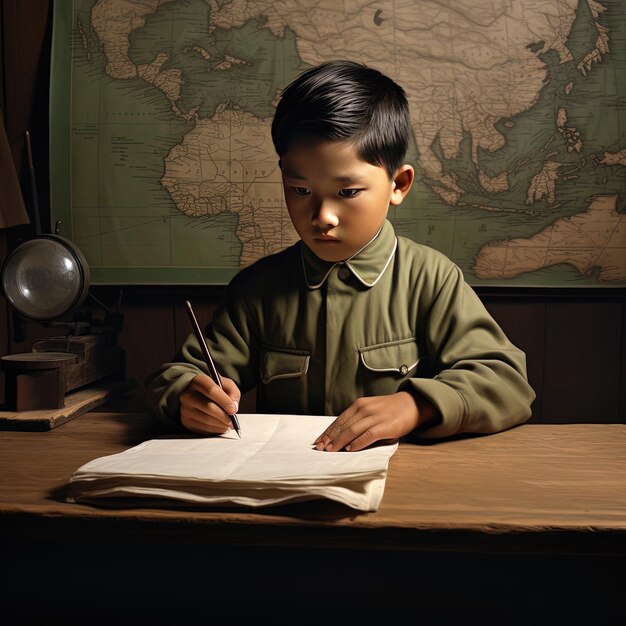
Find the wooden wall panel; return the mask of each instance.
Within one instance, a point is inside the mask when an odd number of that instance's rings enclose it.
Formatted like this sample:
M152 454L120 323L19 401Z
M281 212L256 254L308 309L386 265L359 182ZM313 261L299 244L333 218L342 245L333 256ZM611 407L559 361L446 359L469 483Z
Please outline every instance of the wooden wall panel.
M619 393L622 363L622 348L620 344L623 304L618 301L569 301L565 302L548 302L546 312L546 341L542 412L553 422L589 422L608 423L621 421L619 411Z
M5 44L3 43L6 38L4 34L4 23L5 23L3 15L4 11L3 0L0 3L0 112L3 118L6 106L5 101L6 97L5 96L6 92L5 85Z
M618 330L621 336L622 352L622 356L620 364L619 385L619 422L625 424L626 424L626 297L622 302L622 321Z
M3 298L0 298L0 356L5 355L9 353L9 320L10 316L8 307ZM4 259L6 255L6 236L4 232L0 232L0 260ZM0 375L0 403L4 403L4 376Z
M134 297L126 298L121 307L124 316L123 325L123 331L119 337L119 345L125 350L127 370L127 377L131 378L136 381L137 385L132 395L133 406L143 407L145 395L144 380L162 364L171 360L176 348L173 313L170 303L162 303L157 299L144 296L140 298Z
M0 0L0 38L2 67L0 89L2 116L16 169L18 173L23 194L27 187L25 183L26 165L24 154L24 135L26 130L30 130L34 164L37 170L38 199L43 210L47 211L49 194L48 177L48 105L51 20L51 3L47 0ZM23 351L22 344L14 345L13 340L13 317L4 298L0 295L0 317L2 340L0 344L3 354ZM31 236L31 226L27 225L4 230L2 234L3 242L0 259L1 264L20 238ZM0 400L4 401L3 384L4 376L0 373ZM39 337L49 336L53 331L41 330Z
M49 225L48 146L48 118L49 72L52 10L52 3L47 0L0 0L2 11L2 41L4 56L4 91L3 95L5 122L7 133L18 172L25 172L24 134L26 130L30 132L34 164L37 174L36 178L39 203L42 215L42 229L47 232Z
M488 309L512 341L526 353L529 381L537 394L530 422L538 423L585 422L626 422L626 312L625 299L560 301L544 296L524 300L521 295L503 300L484 298ZM127 375L138 382L132 397L132 407L143 407L145 395L143 384L145 377L165 362L169 361L190 331L190 325L182 302L190 298L201 326L208 323L223 294L223 290L214 288L163 288L155 293L137 286L123 297L124 328L118 339L127 356ZM45 329L31 321L25 325L24 342L17 343L9 332L8 351L12 353L28 351L36 339L59 334L59 329ZM241 412L253 412L255 408L255 394L253 390L242 399ZM116 301L111 289L94 288L99 298L109 305Z
M525 352L528 377L530 383L537 396L532 406L532 415L530 421L537 423L543 421L542 406L544 367L545 304L540 301L533 301L527 302L514 299L492 301L488 298L485 302L486 307L511 341Z

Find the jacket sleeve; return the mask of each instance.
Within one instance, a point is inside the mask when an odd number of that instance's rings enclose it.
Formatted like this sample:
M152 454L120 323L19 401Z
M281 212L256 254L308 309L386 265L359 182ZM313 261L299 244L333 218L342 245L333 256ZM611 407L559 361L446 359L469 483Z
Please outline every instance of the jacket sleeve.
M530 406L536 395L527 381L525 354L510 342L473 290L464 280L461 270L454 264L444 277L427 310L424 326L425 343L434 373L433 378L413 378L403 384L402 388L422 395L437 408L441 420L428 428L416 430L413 435L419 438L441 438L463 433L494 433L524 422L531 416Z
M234 380L243 394L256 384L255 374L258 370L257 363L257 344L256 319L240 287L240 280L236 277L228 288L224 300L216 311L212 321L204 331L206 341L216 366L220 374ZM180 395L196 375L208 372L199 344L194 334L190 333L179 350L174 356L171 362L165 363L145 380L147 406L170 428L180 428Z

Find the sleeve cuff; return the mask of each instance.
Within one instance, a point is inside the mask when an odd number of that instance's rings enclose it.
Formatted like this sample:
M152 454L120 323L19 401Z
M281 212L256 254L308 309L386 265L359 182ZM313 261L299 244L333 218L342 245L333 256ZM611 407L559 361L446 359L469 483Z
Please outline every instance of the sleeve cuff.
M436 379L416 378L404 382L399 390L408 391L423 396L434 406L440 416L440 420L432 425L416 431L411 435L419 439L434 439L448 437L456 434L461 431L467 411L467 405L461 393L454 388Z
M148 403L149 407L160 419L163 425L170 429L183 430L180 421L180 401L179 396L199 372L195 371L188 371L180 374L175 380L170 382L164 390L153 389L148 395Z

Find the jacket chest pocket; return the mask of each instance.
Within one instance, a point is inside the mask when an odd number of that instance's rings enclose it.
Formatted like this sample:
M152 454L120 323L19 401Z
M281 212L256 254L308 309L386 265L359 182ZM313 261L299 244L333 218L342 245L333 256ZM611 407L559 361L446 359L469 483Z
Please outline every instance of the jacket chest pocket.
M307 375L310 358L309 351L264 346L261 351L259 379L261 383L257 389L259 407L265 412L282 413L288 413L301 412L306 405L308 392Z
M378 395L388 395L396 392L403 381L415 375L420 361L419 349L415 338L368 346L359 349L361 366L363 377L363 387L365 395L369 396Z

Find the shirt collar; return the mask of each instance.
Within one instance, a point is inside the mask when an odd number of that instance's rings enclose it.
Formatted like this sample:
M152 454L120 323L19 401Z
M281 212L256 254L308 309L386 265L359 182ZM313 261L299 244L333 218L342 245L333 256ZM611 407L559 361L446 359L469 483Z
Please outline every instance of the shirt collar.
M369 243L347 260L343 262L331 262L325 261L316 256L302 241L300 244L301 256L306 283L309 289L316 289L321 287L334 267L343 263L364 286L371 287L376 284L391 262L395 254L397 242L393 227L389 221L385 220L383 226Z

